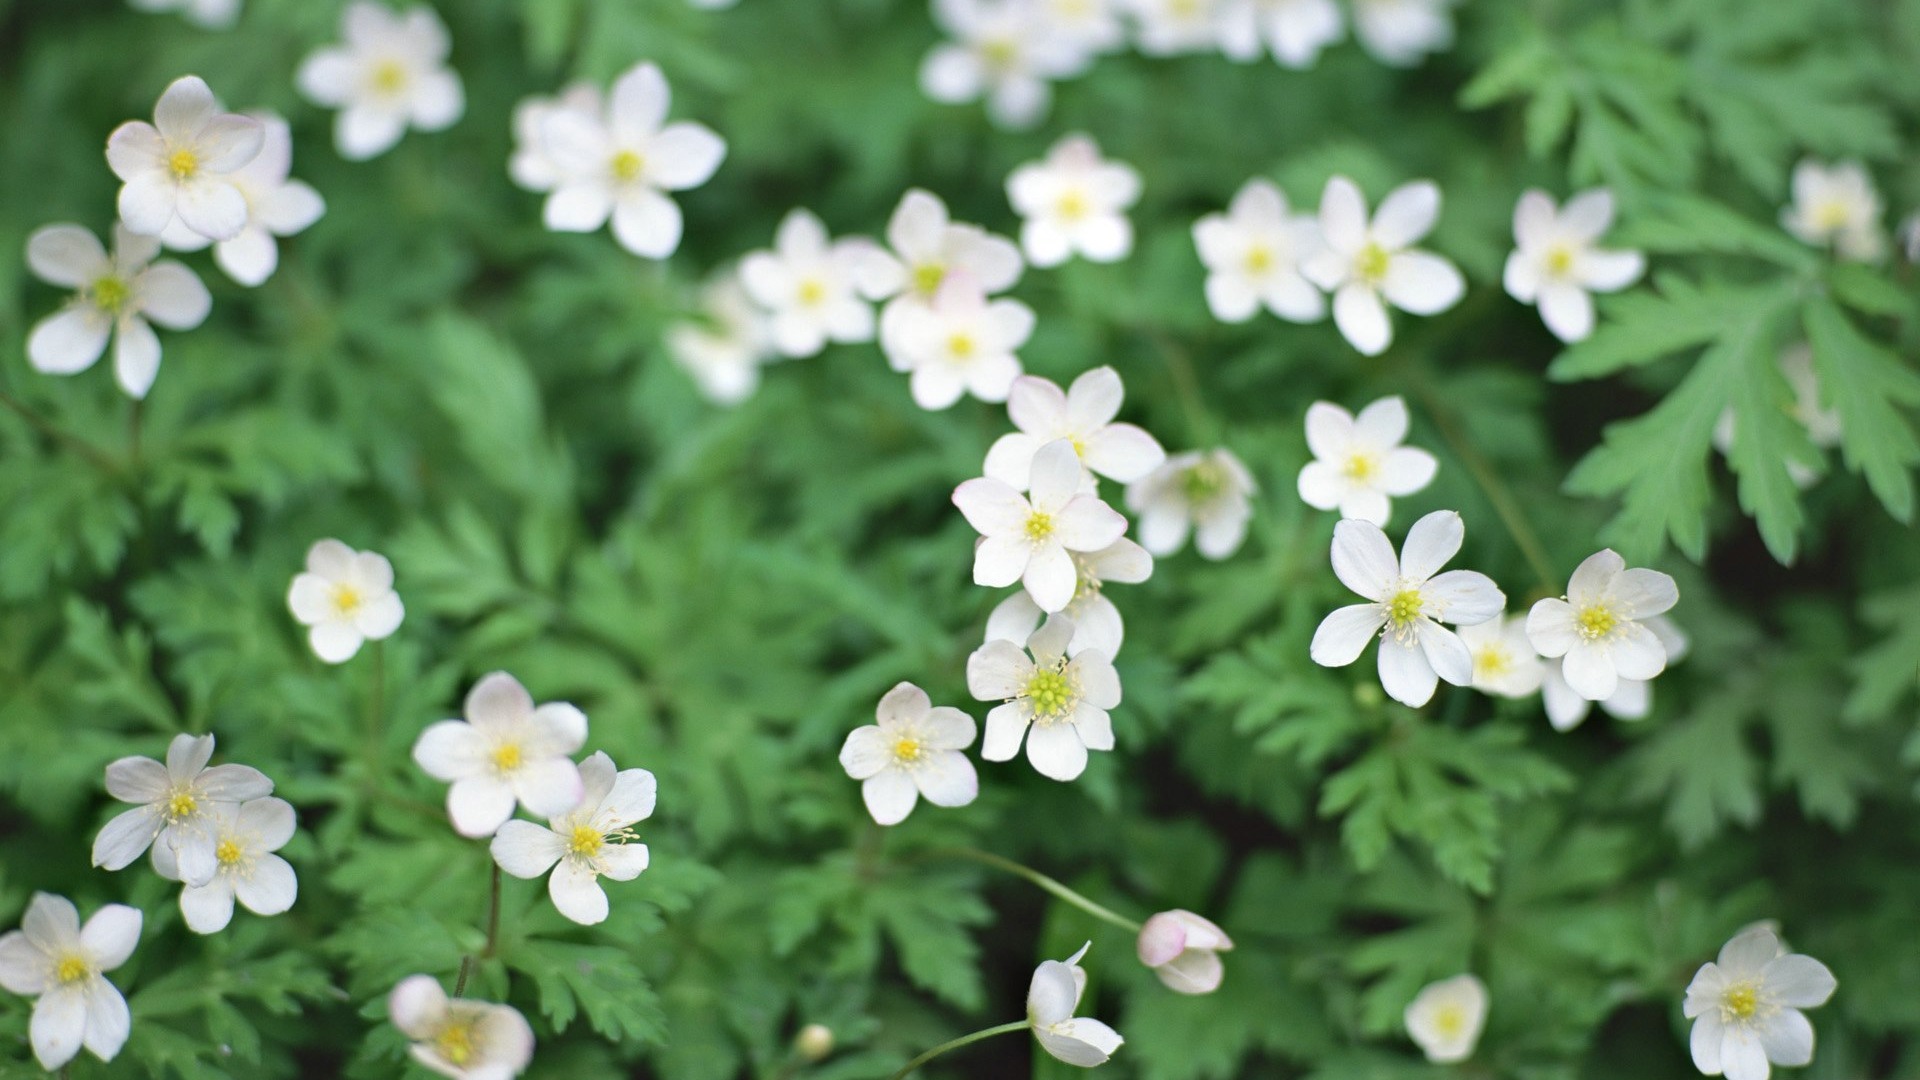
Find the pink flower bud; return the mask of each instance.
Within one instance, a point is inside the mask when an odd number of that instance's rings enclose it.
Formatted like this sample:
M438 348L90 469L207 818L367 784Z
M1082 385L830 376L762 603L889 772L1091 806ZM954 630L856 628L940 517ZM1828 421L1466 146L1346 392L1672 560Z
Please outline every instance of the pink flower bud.
M1142 963L1153 969L1164 984L1177 992L1187 994L1205 994L1216 990L1224 977L1223 965L1218 953L1234 948L1231 939L1216 924L1189 911L1176 909L1155 914L1143 925L1137 944L1137 953Z

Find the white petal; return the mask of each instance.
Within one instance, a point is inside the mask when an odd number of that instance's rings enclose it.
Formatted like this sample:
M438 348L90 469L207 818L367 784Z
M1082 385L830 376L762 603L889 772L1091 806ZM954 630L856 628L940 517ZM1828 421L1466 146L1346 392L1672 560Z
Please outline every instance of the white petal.
M187 227L207 238L218 241L232 239L245 227L248 212L246 200L234 184L204 176L194 181L180 184L177 191L175 211Z
M235 880L234 887L235 895L241 904L256 914L264 916L277 915L289 910L297 898L297 877L291 866L279 855L265 854L258 857L250 873Z
M1423 611L1438 620L1463 625L1471 625L1495 619L1505 610L1506 597L1490 578L1476 571L1455 570L1437 574L1421 588L1424 604Z
M897 825L909 815L918 799L919 791L913 780L906 772L896 769L886 769L866 779L862 786L863 800L875 823L885 826Z
M1427 451L1410 447L1398 447L1391 451L1380 465L1378 485L1383 494L1397 497L1412 494L1424 489L1431 482L1437 471L1437 460Z
M1722 1075L1721 1051L1725 1038L1725 1028L1718 1012L1712 1011L1699 1015L1692 1028L1689 1039L1691 1055L1696 1068L1708 1077Z
M1030 472L1031 505L1033 509L1050 513L1056 512L1078 493L1083 484L1084 467L1070 440L1062 438L1045 444L1035 453Z
M1367 241L1367 209L1364 196L1351 180L1343 176L1333 176L1325 185L1319 207L1318 216L1323 236L1330 248L1343 255L1357 254Z
M114 354L114 364L116 380L125 392L137 400L145 397L154 382L161 359L161 346L155 333L145 320L137 316L123 318L119 324Z
M1566 597L1576 607L1585 607L1608 599L1613 581L1625 567L1624 560L1611 549L1602 549L1581 562L1571 577Z
M997 588L1012 584L1022 579L1032 559L1033 547L1022 535L999 535L986 538L976 546L972 577L976 584Z
M972 803L978 795L978 778L972 763L964 754L957 751L944 751L931 753L911 775L913 782L930 803L943 807L960 807Z
M406 119L403 114L389 110L358 105L349 105L335 118L335 141L338 152L349 161L364 161L383 153L397 143L405 131Z
M1088 751L1077 730L1069 723L1034 725L1027 738L1027 756L1034 768L1043 775L1059 781L1071 781L1084 772L1087 763Z
M1645 269L1645 258L1637 251L1608 251L1590 250L1577 257L1575 272L1583 285L1594 291L1611 292L1626 288L1639 278Z
M705 183L719 167L726 154L726 142L710 129L697 123L676 123L661 131L649 146L647 174L650 179L669 191L688 189Z
M1073 963L1048 960L1038 965L1030 983L1027 1005L1028 1015L1037 1027L1050 1027L1068 1020L1079 1001L1080 993Z
M1400 575L1400 568L1391 543L1379 527L1363 521L1343 520L1335 526L1332 547L1332 567L1339 580L1354 592L1371 600L1384 600Z
M1033 672L1033 664L1022 649L1009 641L997 640L988 642L968 656L967 679L969 690L976 699L984 701L1011 698L1020 692Z
M95 913L80 930L79 942L101 971L111 971L120 967L131 955L138 943L143 922L141 910L120 904L107 904Z
M1472 655L1456 634L1443 627L1428 625L1419 628L1418 643L1430 667L1442 678L1453 685L1464 686L1472 682L1474 667Z
M1526 632L1531 643L1542 656L1553 658L1563 656L1581 640L1577 625L1575 609L1564 600L1549 598L1538 601L1529 612L1526 622Z
M36 323L28 338L27 353L31 365L40 372L61 375L77 373L91 367L104 351L114 324L111 316L89 304L76 304L50 315Z
M1084 1017L1065 1020L1048 1028L1035 1027L1035 1034L1042 1046L1050 1055L1069 1064L1085 1067L1092 1067L1105 1063L1124 1041L1118 1033L1101 1021Z
M510 782L514 796L530 812L543 817L554 817L577 808L584 794L584 784L576 764L564 758L554 757L523 762L513 773Z
M165 794L169 783L169 777L164 767L151 758L130 756L118 759L108 765L105 772L105 786L109 795L121 801L135 803L153 802Z
M88 995L86 1022L83 1043L88 1050L103 1061L111 1061L124 1045L130 1033L131 1020L130 1011L123 995L109 983L102 982Z
M1609 189L1599 188L1578 193L1567 201L1559 217L1559 223L1572 238L1586 242L1597 240L1610 227L1614 214L1614 199Z
M1411 707L1419 708L1431 700L1439 677L1421 649L1411 643L1403 644L1390 636L1381 638L1378 653L1378 669L1383 687L1389 696Z
M1798 953L1769 960L1762 971L1762 979L1769 997L1779 1004L1794 1008L1812 1008L1825 1004L1835 991L1837 984L1830 970L1818 961Z
M851 779L864 780L878 774L893 762L892 742L879 726L867 725L855 729L848 734L839 755L840 764Z
M573 922L583 925L595 925L605 920L609 912L608 900L595 872L572 859L561 861L549 878L549 895L559 913Z
M1310 656L1315 663L1328 667L1340 667L1353 663L1378 633L1385 620L1376 604L1369 603L1341 607L1325 617L1316 630L1310 648Z
M659 131L670 108L670 88L661 70L655 63L643 62L629 69L613 83L609 98L609 116L622 133L629 136L644 136Z
M517 878L532 879L544 874L558 862L567 850L567 841L551 829L522 820L509 820L494 834L490 846L491 855L503 871Z
M47 284L71 288L86 286L113 270L106 251L92 232L78 225L56 224L37 229L29 238L26 250L27 264L34 274Z
M389 1018L402 1034L414 1039L427 1039L437 1034L447 1015L448 999L437 980L427 975L415 975L402 980L391 993L388 1000Z
M137 286L142 312L147 318L170 329L185 330L194 328L204 321L211 309L211 296L199 277L184 265L173 261L163 261L150 267L138 277Z
M327 48L316 51L305 58L295 73L295 83L302 95L315 104L325 107L338 107L351 100L357 91L359 64L347 49Z
M613 192L607 185L597 180L581 180L563 183L550 193L543 207L543 221L549 230L566 232L591 232L605 225L614 208Z
M1465 534L1462 517L1455 511L1443 510L1427 514L1413 524L1403 544L1400 563L1400 573L1411 581L1423 581L1435 575L1460 549Z
M1144 430L1132 424L1119 423L1106 426L1087 440L1084 461L1088 469L1117 482L1130 483L1143 478L1164 463L1167 454L1158 442Z
M1017 754L1030 722L1019 704L1010 702L996 707L988 713L981 748L981 757L988 761L1009 761Z
M273 235L254 221L250 222L236 237L218 244L215 250L215 261L227 275L237 283L254 288L270 278L278 264L278 247Z
M1374 241L1389 251L1398 251L1407 247L1428 233L1437 221L1440 209L1441 197L1438 187L1430 181L1414 181L1396 188L1384 198L1375 212L1371 225Z
M672 199L658 191L648 188L640 188L626 193L618 198L612 210L612 230L617 241L630 252L648 258L664 258L672 254L680 244L684 226L681 211Z
M1768 1080L1771 1071L1763 1046L1759 1040L1740 1027L1727 1027L1722 1047L1722 1064L1727 1080Z
M514 791L508 784L490 775L467 777L455 780L448 791L447 806L451 821L461 835L473 838L490 836L512 815L514 803Z
M185 922L189 929L200 934L218 933L229 925L233 916L235 896L232 884L223 877L217 877L205 885L184 887L180 897L180 908Z
M77 1054L83 1043L87 1017L87 996L80 985L57 987L42 995L34 1005L29 1026L30 1041L36 1057L42 1066L51 1072L66 1064Z
M1392 332L1385 307L1378 294L1369 286L1354 281L1340 286L1334 297L1333 312L1336 325L1347 340L1364 355L1378 355L1391 344Z
M1558 282L1547 282L1539 289L1538 302L1541 316L1549 330L1561 341L1571 343L1582 341L1592 334L1594 323L1594 311L1591 298L1586 291L1574 285Z
M117 197L117 208L121 222L129 231L141 235L155 236L159 234L174 217L178 199L178 188L169 178L155 173L145 172L134 175L122 186Z
M1673 578L1665 573L1641 568L1625 569L1613 579L1608 592L1611 605L1620 617L1639 620L1663 613L1672 608L1678 601L1677 586Z
M1562 667L1562 673L1568 684L1576 693L1590 701L1603 701L1613 694L1617 686L1618 674L1611 657L1603 646L1597 646L1584 641L1578 641L1566 652Z
M465 101L463 85L456 74L446 70L434 70L417 74L409 103L409 116L414 126L420 130L429 132L442 130L457 122L464 112Z
M1643 625L1635 623L1622 626L1611 637L1608 644L1611 662L1622 679L1649 680L1659 675L1666 665L1666 653L1664 647L1653 633Z
M1464 294L1465 282L1457 268L1447 260L1424 251L1407 251L1391 256L1385 276L1380 285L1380 291L1392 305L1414 314L1429 315L1444 311L1457 303Z
M1035 603L1044 611L1051 613L1061 611L1072 598L1076 588L1077 576L1071 558L1058 543L1050 543L1034 548L1021 577L1022 584Z
M1034 507L1006 482L985 478L976 478L962 483L953 492L952 501L975 529L983 535L990 536L1020 533L1023 529Z

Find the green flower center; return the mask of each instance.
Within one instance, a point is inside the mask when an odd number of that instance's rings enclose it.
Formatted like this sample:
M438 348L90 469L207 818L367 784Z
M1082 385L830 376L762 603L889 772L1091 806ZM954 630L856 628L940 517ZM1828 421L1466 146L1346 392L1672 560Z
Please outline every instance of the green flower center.
M622 149L615 154L610 163L610 169L616 179L622 182L632 182L640 176L645 164L645 158L634 150Z
M1218 466L1210 462L1204 462L1188 467L1180 479L1187 501L1191 504L1201 504L1212 500L1224 490L1226 483L1224 471Z
M408 75L405 67L396 60L386 60L375 66L369 80L375 92L385 95L394 95L399 93L408 83Z
M1045 723L1060 719L1071 710L1077 699L1071 683L1063 671L1049 668L1038 670L1031 676L1022 694L1031 705L1034 721Z
M110 314L118 315L131 298L131 288L124 279L110 275L98 279L92 283L90 290L91 300L95 306Z
M1369 242L1356 256L1354 262L1355 275L1364 282L1377 284L1384 279L1388 270L1390 259L1389 253L1376 243Z
M1387 603L1389 618L1397 629L1406 627L1421 617L1424 604L1422 593L1418 589L1408 588L1395 593Z
M918 293L930 296L936 292L946 277L946 268L936 262L917 265L912 272L913 289Z

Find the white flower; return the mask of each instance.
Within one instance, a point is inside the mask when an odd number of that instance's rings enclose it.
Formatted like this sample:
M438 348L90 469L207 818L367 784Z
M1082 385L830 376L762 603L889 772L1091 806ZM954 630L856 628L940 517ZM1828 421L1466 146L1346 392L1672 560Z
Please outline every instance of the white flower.
M144 398L154 383L161 357L161 345L148 320L172 329L187 330L203 323L211 308L211 296L199 278L183 264L170 259L149 265L162 246L157 238L135 235L120 224L114 227L114 251L111 258L91 231L70 223L44 226L29 237L25 258L34 275L49 284L78 290L61 310L38 321L28 336L27 355L34 369L49 374L73 374L90 368L104 352L110 335L117 335L114 357L115 378L125 392L136 399Z
M1112 658L1117 655L1124 638L1124 627L1118 608L1103 594L1106 583L1140 583L1151 577L1153 557L1137 543L1123 537L1110 546L1094 553L1070 552L1076 572L1075 593L1061 613L1072 621L1074 632L1066 651L1072 656L1093 648ZM1024 646L1046 615L1024 590L1016 592L994 608L987 621L983 641L1006 640Z
M1258 488L1245 466L1226 448L1172 455L1159 469L1126 487L1125 503L1139 518L1141 546L1158 557L1178 551L1186 542L1189 532L1196 532L1195 547L1203 557L1217 561L1231 555L1243 542L1251 515L1250 498Z
M1470 625L1494 618L1504 610L1505 596L1489 577L1471 570L1439 571L1460 549L1465 532L1459 513L1443 509L1422 517L1410 528L1400 557L1382 530L1369 522L1347 518L1335 525L1331 564L1341 582L1370 602L1338 608L1319 624L1310 647L1311 658L1321 666L1338 667L1354 663L1371 639L1379 637L1378 670L1383 687L1391 698L1416 708L1431 700L1439 677L1456 686L1467 686L1473 678L1473 661L1464 642L1441 622Z
M342 663L356 655L365 640L383 640L396 631L404 617L404 606L393 588L393 567L385 557L373 552L358 552L336 539L322 539L309 548L304 571L294 577L288 593L288 607L297 620L310 628L309 643L318 657L328 663Z
M1563 673L1564 659L1544 662L1544 681L1541 687L1544 707L1551 725L1557 731L1565 732L1579 726L1587 717L1595 702L1583 697L1568 684ZM1652 685L1650 681L1620 677L1612 695L1596 702L1602 710L1620 721L1636 721L1645 718L1651 711ZM1685 656L1690 646L1689 638L1665 616L1654 616L1644 621L1665 648L1669 666Z
M1128 165L1104 159L1093 139L1083 134L1069 134L1055 143L1043 161L1023 164L1011 173L1006 184L1010 202L1023 219L1020 243L1029 261L1037 267L1058 266L1077 253L1094 262L1111 262L1126 258L1133 246L1133 229L1123 212L1138 200L1141 188L1140 175Z
M1221 928L1208 920L1182 908L1157 913L1146 921L1137 938L1137 954L1141 962L1153 970L1162 983L1179 993L1193 995L1212 993L1223 981L1224 969L1219 953L1233 949L1233 942Z
M889 220L886 236L892 252L875 250L865 270L867 292L875 299L891 298L881 312L879 332L883 350L895 371L907 371L912 366L899 345L900 323L911 311L928 309L942 289L952 279L964 277L979 292L990 297L1013 286L1024 268L1018 248L1011 241L987 232L977 225L951 222L946 206L938 197L920 189L910 189L904 196Z
M980 755L987 761L1012 760L1025 738L1028 760L1039 773L1055 780L1072 781L1086 769L1089 751L1111 751L1115 745L1109 711L1121 702L1120 680L1107 655L1094 649L1069 655L1067 647L1074 629L1070 620L1056 615L1028 639L1025 650L1006 640L989 641L970 655L967 666L968 689L978 700L1004 702L989 711Z
M1123 1038L1108 1025L1098 1020L1073 1016L1086 986L1086 974L1078 963L1090 948L1090 941L1066 961L1044 961L1037 968L1031 981L1027 1003L1028 1019L1041 1046L1048 1054L1071 1065L1093 1067L1105 1063L1124 1042Z
M1456 633L1470 654L1472 669L1471 686L1492 695L1510 698L1523 698L1540 691L1546 676L1546 666L1537 655L1526 634L1524 618L1497 615L1487 621L1460 627Z
M435 1073L458 1080L508 1080L521 1074L531 1061L534 1045L533 1032L523 1016L510 1006L466 999L449 999L435 978L416 974L401 981L391 993L388 1004L391 1022L413 1042L408 1051L416 1062Z
M726 143L709 128L694 122L664 123L670 104L670 90L658 66L641 62L613 82L603 119L574 109L553 109L545 115L540 131L559 176L543 208L545 225L555 231L592 232L611 221L615 238L628 251L647 258L666 258L678 248L683 232L683 217L677 204L665 192L690 189L705 183L716 172L726 153Z
M903 681L882 697L876 709L877 724L858 727L848 735L838 757L848 776L862 782L862 797L875 822L886 827L906 819L922 794L935 806L960 807L972 803L978 795L978 779L972 763L963 752L974 740L977 728L973 718L955 707L933 707L925 690Z
M1164 56L1212 51L1221 47L1223 0L1128 0L1128 6L1136 22L1136 45L1141 53L1151 56Z
M1613 696L1619 678L1650 680L1664 669L1668 653L1657 635L1641 621L1669 610L1678 600L1677 586L1670 575L1648 569L1627 569L1623 559L1609 548L1588 557L1573 573L1565 598L1539 600L1529 612L1525 629L1540 655L1550 658L1566 657L1561 671L1569 685L1582 696L1595 702Z
M753 395L760 382L762 367L772 354L771 330L766 313L751 301L735 270L718 271L701 290L701 320L676 322L667 328L664 339L672 359L690 375L702 394L717 404L734 405Z
M1390 497L1403 497L1428 487L1437 471L1437 461L1425 450L1401 445L1408 431L1409 415L1403 399L1396 395L1377 400L1362 409L1357 417L1336 405L1322 401L1310 405L1305 420L1306 439L1316 459L1302 468L1297 483L1299 495L1308 505L1323 510L1338 509L1343 517L1364 520L1380 526L1387 525L1391 512Z
M776 235L774 249L751 252L741 262L742 281L753 300L771 313L774 343L781 353L794 359L818 354L828 342L854 343L872 340L876 329L872 306L862 298L862 288L869 281L874 260L872 242L854 238L831 241L822 221L806 209L794 209L783 220Z
M1047 612L1059 612L1074 597L1076 578L1071 552L1095 552L1114 544L1125 532L1126 519L1094 494L1081 493L1083 469L1070 441L1063 439L1044 445L1033 459L1030 496L1024 496L1005 482L985 477L968 480L957 487L951 499L983 538L975 550L974 583L997 588L1021 581L1037 605Z
M1611 292L1625 288L1641 276L1646 262L1640 252L1604 250L1593 246L1610 225L1615 211L1612 193L1604 188L1579 193L1558 209L1549 194L1533 188L1525 192L1517 203L1513 220L1516 248L1505 263L1504 282L1508 294L1524 303L1537 304L1545 324L1562 342L1577 342L1590 336L1595 321L1590 291Z
M985 97L988 116L995 125L1005 128L1028 128L1044 117L1051 100L1050 82L1080 74L1090 61L1088 48L1069 34L1056 31L1033 0L933 0L933 18L953 40L936 47L924 60L919 75L921 89L932 100L956 105Z
M1781 221L1786 230L1807 244L1831 248L1840 258L1857 261L1877 261L1884 256L1885 241L1880 222L1882 202L1862 164L1850 160L1829 167L1807 158L1797 165L1792 176L1793 204L1781 211Z
M1041 34L1065 40L1085 53L1098 54L1113 52L1125 44L1125 28L1119 16L1118 9L1121 0L1038 0Z
M653 815L658 785L652 772L639 768L618 770L607 754L597 751L578 766L584 792L576 809L550 818L547 827L516 819L502 824L491 842L491 853L503 871L525 880L551 872L547 890L558 912L581 925L595 925L608 918L609 901L598 880L602 875L617 881L631 881L649 866L649 846L636 840L632 825Z
M1489 1004L1486 986L1471 973L1425 985L1404 1011L1404 1020L1408 1033L1432 1063L1452 1063L1465 1060L1472 1054L1484 1024Z
M239 234L247 219L247 202L230 175L260 154L264 136L261 122L250 117L219 112L219 105L207 84L197 76L184 76L169 85L156 104L153 124L135 120L121 124L109 137L105 154L112 171L123 183L118 196L119 217L128 230L144 236L158 235L176 216L188 229L212 240L228 240Z
M125 964L138 942L143 920L140 910L120 904L106 904L81 926L75 906L63 897L36 891L22 919L22 928L0 936L0 985L12 993L37 997L29 1025L30 1041L39 1063L50 1072L63 1068L84 1047L104 1062L114 1059L130 1033L131 1018L124 996L102 975Z
M1392 332L1384 301L1414 314L1431 315L1453 306L1464 294L1465 284L1458 270L1446 259L1410 246L1428 233L1438 219L1441 197L1438 187L1426 180L1404 184L1388 194L1370 221L1364 195L1350 179L1337 175L1328 181L1319 207L1319 221L1326 248L1302 265L1305 276L1333 295L1333 312L1336 324L1350 343L1365 355L1378 355L1391 344Z
M215 261L232 280L249 287L261 285L277 268L278 249L275 237L295 235L315 223L325 212L324 200L310 185L289 178L292 152L291 133L286 121L275 114L263 113L248 114L263 125L264 138L259 154L251 161L227 177L246 202L246 223L238 234L214 245ZM166 248L193 252L205 248L211 241L187 226L183 218L175 217L160 234Z
M984 475L1020 490L1027 489L1034 456L1046 443L1066 439L1089 472L1123 483L1137 482L1165 462L1166 452L1152 436L1134 424L1113 422L1124 400L1124 388L1118 373L1108 365L1081 373L1064 393L1054 382L1034 375L1016 379L1007 398L1009 416L1019 431L1002 436L990 448L983 466Z
M468 694L464 705L465 720L444 720L431 725L419 736L411 754L428 776L451 783L446 803L455 829L469 838L493 835L512 814L516 800L531 813L551 819L579 807L585 791L581 773L569 756L581 748L587 733L587 717L570 703L548 703L536 707L527 690L509 674L497 671L481 679Z
M990 300L965 278L955 277L944 286L933 304L906 308L897 321L895 346L906 368L912 372L910 387L914 402L926 410L948 409L966 393L986 402L1004 402L1023 368L1014 352L1030 337L1035 321L1032 310L1018 301L1006 298Z
M292 805L278 798L266 797L239 803L220 803L210 807L207 829L213 840L216 869L213 877L204 885L184 887L179 902L186 926L198 934L215 934L230 924L236 899L251 912L267 917L289 911L297 896L297 877L289 863L275 852L292 838L297 823ZM154 846L155 869L163 878L180 879L174 856L165 845Z
M1898 240L1902 254L1909 263L1920 263L1920 211L1907 215L1898 229Z
M444 65L451 47L445 26L430 7L416 4L403 14L371 0L357 0L344 10L341 25L345 45L318 49L302 62L295 77L299 90L312 104L342 110L335 120L335 145L342 157L355 161L371 159L395 145L409 126L428 132L447 129L463 115L465 103L463 87L458 75Z
M1353 0L1355 33L1361 45L1380 62L1397 67L1415 66L1428 54L1445 50L1453 44L1454 30L1450 9L1458 0Z
M232 26L237 19L241 6L241 0L129 0L130 6L137 10L149 12L181 11L185 18L190 22L207 29L222 29Z
M570 85L556 97L530 96L522 99L513 110L512 123L515 147L508 163L509 176L517 186L529 191L549 192L561 182L562 168L550 151L544 132L545 123L549 117L559 113L572 113L595 123L605 110L604 98L598 86L585 82L577 82Z
M176 872L163 875L196 887L209 883L218 870L215 810L220 803L236 804L269 796L274 783L253 767L234 764L206 767L216 744L213 735L178 734L171 740L164 765L150 758L130 756L117 759L105 768L105 785L109 795L122 802L138 804L109 821L96 838L92 853L92 864L111 871L123 870L151 846L167 848L165 857L155 850L155 866L167 866Z
M1344 34L1343 16L1333 0L1226 0L1221 16L1221 40L1223 51L1231 58L1244 61L1258 58L1263 42L1282 66L1295 69L1310 68L1326 46L1338 41Z
M1694 1064L1705 1076L1725 1075L1730 1080L1768 1080L1772 1064L1801 1067L1811 1062L1815 1040L1813 1028L1801 1010L1823 1005L1838 986L1829 968L1808 956L1786 952L1776 935L1764 925L1742 931L1723 946L1716 961L1703 964L1688 987L1683 1012L1694 1023L1689 1041Z
M1820 387L1814 368L1811 346L1803 342L1787 347L1779 356L1778 365L1795 398L1785 411L1806 428L1809 440L1816 448L1829 449L1838 445L1843 435L1842 421L1838 411L1822 405ZM1719 415L1712 433L1713 445L1724 455L1731 456L1738 429L1735 412L1730 406ZM1790 480L1803 490L1813 485L1821 475L1815 469L1796 459L1788 458L1785 464Z
M1317 253L1322 245L1318 224L1313 216L1291 214L1285 196L1273 182L1257 177L1246 182L1236 194L1225 214L1208 214L1194 224L1193 235L1198 254L1208 271L1204 292L1211 312L1222 321L1234 323L1250 320L1262 306L1281 318L1300 323L1314 322L1326 316L1326 299L1301 273L1300 264Z

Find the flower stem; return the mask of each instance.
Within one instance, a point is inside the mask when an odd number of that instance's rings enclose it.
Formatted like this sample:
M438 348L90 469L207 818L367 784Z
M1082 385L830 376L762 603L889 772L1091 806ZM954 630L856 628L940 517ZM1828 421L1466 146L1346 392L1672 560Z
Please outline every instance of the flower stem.
M384 641L371 641L370 684L364 738L364 749L367 773L366 783L373 785L376 781L375 775L382 757L381 748L385 674Z
M1445 442L1461 461L1485 495L1537 578L1545 596L1558 596L1561 590L1544 547L1526 519L1513 495L1487 461L1462 435L1453 423L1447 408L1423 377L1417 377L1412 382L1415 393Z
M1211 446L1218 443L1216 426L1204 405L1190 359L1186 351L1164 333L1152 328L1141 328L1143 332L1162 355L1185 413L1191 437L1197 445Z
M490 894L486 928L486 941L477 958L474 954L463 955L452 997L459 998L463 995L477 959L482 960L490 958L495 954L497 944L501 894L501 871L497 862L493 861L489 852L491 867Z
M60 428L5 391L0 391L0 402L53 442L67 447L92 464L110 474L117 474L120 470L118 464L102 451L83 440Z
M1032 1023L1026 1019L1007 1023L962 1036L928 1050L913 1059L904 1067L892 1075L889 1080L901 1080L934 1058L949 1051L998 1035L1029 1029Z
M1143 928L1139 922L1129 919L1099 904L1055 879L1017 862L989 852L972 848L952 848L936 851L931 854L967 859L989 865L1024 878L1043 890L1102 920L1137 934Z
M128 454L130 466L136 472L140 469L142 424L144 400L136 398L132 401L128 423Z

